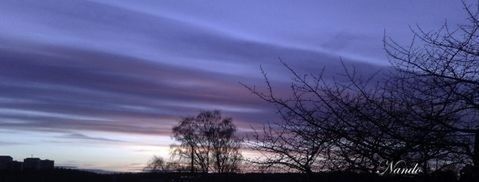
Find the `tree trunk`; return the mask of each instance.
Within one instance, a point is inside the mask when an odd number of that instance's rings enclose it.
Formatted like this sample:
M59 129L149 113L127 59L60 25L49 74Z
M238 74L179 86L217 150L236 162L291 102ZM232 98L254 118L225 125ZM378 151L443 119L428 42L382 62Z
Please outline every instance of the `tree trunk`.
M479 128L478 130L476 130L474 139L475 141L474 140L474 145L473 162L474 166L477 171L479 168Z
M191 167L190 165L191 169L191 173L192 173L196 172L194 170L194 148L195 147L191 146L191 155L190 153L191 157L190 155L191 159L191 165L190 163Z

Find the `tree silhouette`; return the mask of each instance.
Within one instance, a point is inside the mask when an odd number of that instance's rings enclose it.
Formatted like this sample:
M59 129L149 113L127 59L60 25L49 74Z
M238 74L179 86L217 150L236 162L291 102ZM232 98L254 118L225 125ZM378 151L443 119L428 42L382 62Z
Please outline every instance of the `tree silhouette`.
M148 162L148 163L146 167L142 171L149 172L184 172L189 170L185 168L185 166L175 161L167 161L161 157L155 156Z
M167 170L167 165L166 161L162 158L160 157L154 156L144 169L144 171L154 172L158 172L160 171L162 172Z
M216 111L205 111L200 113L194 117L187 117L180 120L178 124L173 129L174 138L182 144L172 146L175 150L175 154L183 160L188 160L191 172L197 171L206 173L213 169L216 173L235 172L239 170L239 164L242 158L241 154L239 151L241 144L241 140L235 136L236 128L231 118L222 118L221 113L215 110Z
M393 70L383 70L384 75L376 74L365 76L357 73L355 69L343 64L345 80L335 80L323 79L322 73L301 75L284 63L293 76L290 97L279 97L274 94L273 89L264 71L262 71L266 81L266 91L259 91L254 87L245 86L254 94L275 106L283 119L272 126L266 126L263 132L253 137L253 147L259 151L274 153L261 162L282 165L308 173L315 162L320 161L329 169L370 171L376 171L384 159L392 161L403 160L420 163L426 172L431 169L436 170L453 166L459 167L472 162L478 171L479 163L479 70L478 13L465 5L465 10L469 16L468 23L452 30L446 25L437 32L426 32L419 27L414 33L420 43L413 42L409 47L403 47L389 38L385 38L384 45L393 65Z
M290 169L310 174L328 167L326 162L325 164L320 158L324 159L329 153L333 139L328 132L317 126L317 121L327 121L329 115L319 108L316 108L314 112L320 113L313 119L304 106L308 105L309 100L303 98L299 90L292 86L293 97L285 99L279 98L274 95L273 89L267 76L263 69L261 69L265 79L268 91L264 92L258 91L253 87L242 84L258 97L274 105L281 117L281 121L272 122L264 126L261 131L256 131L249 139L248 145L254 150L260 153L262 156L252 162L259 165L263 168L276 168L280 167L287 172Z
M416 99L421 100L427 99L433 109L440 110L446 115L454 117L446 120L435 119L433 122L440 125L442 129L450 135L455 135L463 140L455 147L461 147L461 154L467 155L470 161L472 160L477 172L479 168L479 70L479 39L478 35L479 25L479 16L478 11L472 8L464 2L465 12L468 14L467 23L451 29L451 27L446 24L437 31L428 32L419 27L413 30L414 36L412 43L408 46L402 46L390 38L385 38L384 44L387 52L393 64L398 72L397 79L411 84ZM422 106L417 103L416 107Z

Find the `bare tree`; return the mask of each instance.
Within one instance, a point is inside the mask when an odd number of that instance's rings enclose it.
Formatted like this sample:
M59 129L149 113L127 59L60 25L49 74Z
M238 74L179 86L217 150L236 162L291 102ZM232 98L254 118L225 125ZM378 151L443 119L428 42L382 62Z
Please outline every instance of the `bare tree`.
M148 163L146 167L145 166L144 171L153 172L162 172L166 171L167 167L167 165L164 159L160 157L154 156Z
M198 171L207 173L211 169L218 173L231 172L235 172L239 170L239 165L242 158L240 151L241 140L235 136L236 128L231 118L222 118L220 111L203 111L195 117L187 117L180 120L178 125L173 128L174 138L182 144L176 146L172 146L175 150L175 154L184 160L188 160L191 172Z
M179 162L171 161L167 161L161 157L155 156L148 162L148 163L146 167L143 170L143 171L148 172L182 172L187 171L187 170L183 164L182 166Z
M403 47L390 39L385 40L386 51L392 59L393 70L384 70L385 75L374 74L366 77L357 74L356 70L344 65L346 80L333 80L323 79L321 73L301 75L284 63L293 76L291 87L291 96L287 98L277 97L264 71L267 89L263 93L254 87L245 86L263 100L274 104L284 121L265 128L262 135L256 134L253 141L255 149L275 154L266 158L265 163L278 164L302 171L311 164L308 159L324 158L327 163L322 165L330 169L371 171L376 171L383 159L392 161L405 159L412 162L417 162L423 165L424 170L437 169L458 164L464 165L472 160L475 166L479 166L479 124L477 119L479 112L479 48L477 32L479 28L478 13L465 6L469 17L469 24L460 26L454 30L450 30L446 25L438 32L426 32L419 28L415 33L421 42L418 47L414 41L409 47ZM308 137L320 142L322 147L314 149L315 144L304 142ZM307 154L304 158L299 154ZM299 133L295 128L301 128ZM311 130L315 132L301 132Z
M197 123L195 122L195 118L191 117L186 117L179 121L179 124L173 128L174 138L182 144L178 145L172 145L172 148L174 148L174 154L179 156L180 160L189 159L190 172L196 172L197 167L200 160L197 160L200 146L197 141L199 141L198 133L197 128Z
M235 172L239 171L239 164L242 160L242 156L239 150L241 146L241 141L234 135L236 131L236 127L232 122L231 118L224 119L222 120L218 112L211 112L212 116L208 115L205 117L215 118L213 121L209 122L205 134L208 140L210 140L212 153L213 169L218 173L226 173Z
M276 97L266 74L263 69L261 69L265 79L268 91L264 92L259 91L255 88L242 84L254 94L260 98L274 105L281 117L281 121L272 122L264 126L262 131L256 131L249 139L249 147L256 151L260 152L261 156L257 159L253 159L253 163L261 165L262 167L271 168L284 167L309 174L325 169L325 163L322 163L329 151L332 139L328 132L317 126L317 120L323 121L328 119L327 113L321 113L321 109L309 110L306 105L314 104L314 101L301 94L301 92L296 86L292 85L292 97L285 99Z
M414 87L414 92L418 100L427 98L432 105L430 108L443 111L446 115L453 116L455 119L442 120L438 119L433 122L438 123L444 131L463 139L460 143L462 147L455 147L463 149L460 153L467 155L477 169L479 165L479 62L479 39L478 35L479 25L479 13L464 2L465 11L468 16L467 23L456 27L452 29L446 24L437 31L427 32L418 26L413 32L415 35L412 43L408 46L402 46L390 38L385 38L385 48L393 64L398 72L397 79L403 80L409 83L414 83L410 86L419 85ZM413 106L415 109L422 106L418 104Z
M266 92L261 92L252 87L248 87L254 94L267 101L274 104L282 117L282 121L266 127L263 132L254 136L252 142L253 148L261 152L269 153L261 163L268 165L282 165L290 168L309 173L319 170L326 169L335 170L376 171L383 160L397 161L406 160L423 164L425 170L430 168L429 164L433 159L437 165L441 162L447 163L462 162L457 152L463 145L462 141L451 133L446 132L437 121L448 122L456 118L441 109L428 109L435 103L429 98L416 98L415 93L410 84L397 79L389 77L371 85L371 80L376 79L376 74L366 78L359 77L355 70L350 70L344 64L346 81L324 80L321 75L300 75L288 65L284 64L290 71L294 77L291 87L291 98L280 98L276 96L270 83L264 72L267 87Z

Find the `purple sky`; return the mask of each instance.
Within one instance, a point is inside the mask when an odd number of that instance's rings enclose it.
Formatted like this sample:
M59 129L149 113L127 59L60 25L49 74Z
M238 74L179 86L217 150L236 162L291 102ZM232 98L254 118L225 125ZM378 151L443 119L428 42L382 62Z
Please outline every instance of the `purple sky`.
M224 115L232 116L242 130L276 118L271 107L250 94L239 82L263 86L259 66L263 66L274 81L278 89L285 88L290 76L278 61L278 57L302 72L318 72L324 65L329 73L340 72L339 57L343 58L346 63L354 63L360 70L369 71L383 68L389 64L381 45L384 31L400 42L407 43L411 38L409 27L418 24L427 30L434 30L446 21L452 25L462 23L464 15L460 1L447 0L355 1L348 0L302 1L258 0L162 1L153 0L135 1L101 0L97 1L74 0L1 0L0 6L0 155L11 155L18 161L33 154L38 157L54 159L58 165L111 170L134 171L140 169L152 155L168 156L168 147L172 141L168 134L179 117L195 114L204 109L221 109Z

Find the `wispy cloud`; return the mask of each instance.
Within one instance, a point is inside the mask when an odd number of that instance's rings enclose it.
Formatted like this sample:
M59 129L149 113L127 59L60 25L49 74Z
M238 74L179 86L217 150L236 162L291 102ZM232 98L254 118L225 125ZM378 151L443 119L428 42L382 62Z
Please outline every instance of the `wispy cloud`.
M9 45L0 47L2 66L0 70L1 85L0 101L3 105L0 109L0 126L15 129L25 129L90 130L114 132L168 135L170 129L179 116L189 115L204 109L220 109L242 122L262 122L269 119L274 115L268 105L254 97L238 84L240 81L253 84L263 84L258 69L260 64L266 66L278 83L288 77L279 63L277 56L287 61L300 70L313 72L327 66L330 75L341 70L337 57L316 52L243 40L237 38L214 34L198 27L189 27L178 22L165 24L134 14L128 16L133 25L138 21L157 22L155 30L150 29L130 30L158 42L158 55L150 57L141 58L135 54L136 50L126 52L120 49L115 51L87 47L89 44L64 45L66 44L22 40L16 41L10 40ZM246 73L255 72L251 75L243 74L235 68L224 67L224 63L234 65L245 65L250 68ZM357 67L375 67L370 64L355 62ZM117 26L120 30L122 23L118 25L109 22L110 26ZM189 60L202 60L197 64L189 62ZM223 60L217 64L211 62L210 60ZM156 34L146 33L153 30ZM99 33L90 29L88 32ZM161 49L168 46L168 50ZM98 23L91 20L87 22Z
M339 59L341 55L345 64L352 65L365 74L386 67L376 64L384 58L380 42L385 28L389 27L404 37L408 22L416 23L417 14L426 14L421 10L411 8L410 13L396 12L390 3L386 5L381 1L361 3L351 7L349 1L331 3L314 1L292 6L289 1L269 1L213 2L145 1L132 3L125 1L94 1L28 0L24 1L5 0L0 3L0 128L11 132L1 136L32 136L0 142L2 146L13 147L8 150L23 152L26 148L14 148L40 133L45 134L38 140L64 142L64 147L73 143L96 142L130 144L128 140L92 135L87 132L100 132L120 136L169 136L172 127L181 116L192 115L202 110L213 109L223 110L225 115L233 117L239 127L245 129L277 118L271 106L252 95L237 82L260 86L264 84L259 69L260 64L264 67L280 95L288 91L290 76L278 61L278 57L301 72L316 73L326 66L326 77L331 78L337 73L343 71ZM40 145L28 148L28 152L49 151ZM386 7L378 12L358 12L372 7ZM406 7L401 3L394 3L399 7ZM137 145L151 145L147 141ZM431 12L431 19L437 15Z
M76 139L83 140L91 141L108 142L117 143L126 142L121 140L112 139L101 137L93 137L78 133L73 133L66 135L62 136L62 138Z

